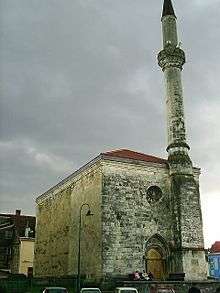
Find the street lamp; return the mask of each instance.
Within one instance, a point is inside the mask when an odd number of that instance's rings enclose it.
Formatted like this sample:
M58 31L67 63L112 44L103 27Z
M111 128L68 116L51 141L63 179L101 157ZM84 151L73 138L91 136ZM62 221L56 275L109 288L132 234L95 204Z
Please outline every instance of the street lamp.
M84 206L87 206L88 210L86 214L86 216L91 216L94 214L91 211L89 204L85 203L83 203L80 208L79 223L79 227L78 244L78 263L77 280L77 292L79 293L80 291L80 267L81 251L81 231L82 215L82 211Z

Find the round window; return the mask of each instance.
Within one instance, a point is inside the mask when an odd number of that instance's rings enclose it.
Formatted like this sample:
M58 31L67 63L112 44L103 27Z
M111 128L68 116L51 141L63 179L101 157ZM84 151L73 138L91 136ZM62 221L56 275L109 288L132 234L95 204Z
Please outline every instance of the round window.
M154 203L158 201L162 196L162 192L160 188L157 186L152 186L148 188L147 191L147 199L149 203Z

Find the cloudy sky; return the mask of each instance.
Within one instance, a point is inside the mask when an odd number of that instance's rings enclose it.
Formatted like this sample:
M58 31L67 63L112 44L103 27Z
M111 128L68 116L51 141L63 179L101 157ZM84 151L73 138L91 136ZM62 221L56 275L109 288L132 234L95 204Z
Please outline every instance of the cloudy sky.
M41 0L0 0L0 80L1 84L0 143L1 174L0 179L0 212L12 212L20 208L24 214L35 214L35 198L101 152L114 149L125 148L166 158L166 132L163 76L157 64L156 56L161 48L161 22L162 0ZM184 68L183 77L187 129L192 159L195 165L202 168L201 183L201 196L203 212L206 246L210 246L215 240L220 240L219 212L220 204L220 161L219 157L220 145L220 85L220 28L219 24L220 0L172 0L178 17L179 38L187 55L187 62Z

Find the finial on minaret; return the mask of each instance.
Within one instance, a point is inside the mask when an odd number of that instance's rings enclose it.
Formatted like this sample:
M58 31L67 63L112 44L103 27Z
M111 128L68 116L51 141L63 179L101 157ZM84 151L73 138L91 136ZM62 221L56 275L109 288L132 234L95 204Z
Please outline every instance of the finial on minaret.
M164 0L163 10L162 17L169 15L171 15L175 16L174 10L173 8L172 1L170 0Z

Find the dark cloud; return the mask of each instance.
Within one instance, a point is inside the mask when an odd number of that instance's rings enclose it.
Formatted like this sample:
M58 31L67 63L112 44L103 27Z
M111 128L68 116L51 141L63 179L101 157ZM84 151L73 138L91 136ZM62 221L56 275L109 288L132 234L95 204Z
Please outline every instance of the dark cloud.
M163 76L157 64L156 56L161 47L161 31L160 22L162 1L130 0L111 1L107 0L70 0L62 1L54 0L40 1L36 0L12 1L0 1L1 12L0 38L1 122L0 156L1 160L1 211L13 211L19 207L26 213L34 213L34 198L102 151L118 148L127 148L164 157L166 156L166 132ZM218 79L220 75L219 58L220 52L219 1L195 0L193 1L174 1L178 22L180 39L187 54L187 63L184 68L183 78L187 126L192 158L195 164L202 167L201 186L205 226L208 241L215 241L209 230L212 203L219 203L220 194L218 181L220 173L218 154L220 147L219 130L220 126L219 115L220 104Z

